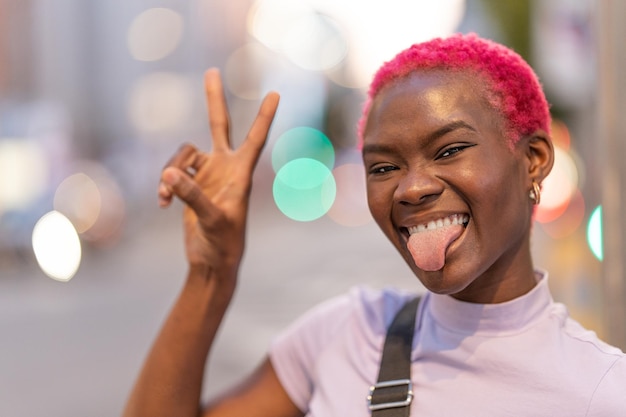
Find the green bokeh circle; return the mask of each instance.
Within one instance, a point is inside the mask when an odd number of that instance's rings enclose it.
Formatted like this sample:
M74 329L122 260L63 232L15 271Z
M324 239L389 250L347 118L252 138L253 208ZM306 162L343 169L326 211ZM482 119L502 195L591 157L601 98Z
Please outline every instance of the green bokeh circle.
M601 261L603 260L603 237L602 214L602 206L597 206L593 211L589 219L587 227L587 238L588 244L592 252L597 259Z
M327 136L319 130L309 127L304 126L294 128L287 131L280 136L274 145L272 151L272 164L273 168L276 173L285 165L291 161L302 158L308 158L320 161L323 164L331 171L333 169L335 161L335 153L333 145Z
M287 163L278 171L273 186L273 194L275 202L280 211L288 217L294 220L303 222L315 220L326 214L334 202L336 194L336 183L331 171L326 165L315 159L307 158L298 158Z

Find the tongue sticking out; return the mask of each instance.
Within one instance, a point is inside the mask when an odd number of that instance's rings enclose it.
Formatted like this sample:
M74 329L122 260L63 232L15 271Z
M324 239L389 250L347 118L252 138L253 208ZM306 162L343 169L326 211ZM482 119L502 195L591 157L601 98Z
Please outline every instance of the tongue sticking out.
M421 269L427 271L437 271L444 267L447 247L463 233L464 226L460 224L454 224L437 228L433 230L427 230L414 233L409 237L408 244L408 248L413 258L416 265Z

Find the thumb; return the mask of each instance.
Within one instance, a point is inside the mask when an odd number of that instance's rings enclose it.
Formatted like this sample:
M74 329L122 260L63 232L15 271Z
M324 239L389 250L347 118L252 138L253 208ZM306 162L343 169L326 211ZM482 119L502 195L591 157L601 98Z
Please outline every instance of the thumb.
M204 217L210 215L212 204L195 181L180 169L173 167L168 167L162 171L161 180L169 190L192 209L198 217Z

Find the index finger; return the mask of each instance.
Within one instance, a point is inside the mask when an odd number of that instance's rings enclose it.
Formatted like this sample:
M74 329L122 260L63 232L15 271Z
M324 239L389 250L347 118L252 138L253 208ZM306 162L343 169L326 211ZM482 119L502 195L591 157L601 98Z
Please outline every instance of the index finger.
M204 78L205 86L205 91L208 107L208 116L210 128L213 140L213 149L222 151L230 149L229 128L229 116L221 78L218 68L211 68L205 72Z

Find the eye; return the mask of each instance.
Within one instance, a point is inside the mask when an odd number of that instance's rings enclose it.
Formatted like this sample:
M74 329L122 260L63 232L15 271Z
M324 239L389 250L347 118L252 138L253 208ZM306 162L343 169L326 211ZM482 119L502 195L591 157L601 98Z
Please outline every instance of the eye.
M376 165L369 169L369 174L376 175L381 175L397 169L398 168L392 165Z
M474 146L473 144L463 144L461 145L454 145L446 148L438 155L436 159L447 158L448 158L462 151L467 148Z

